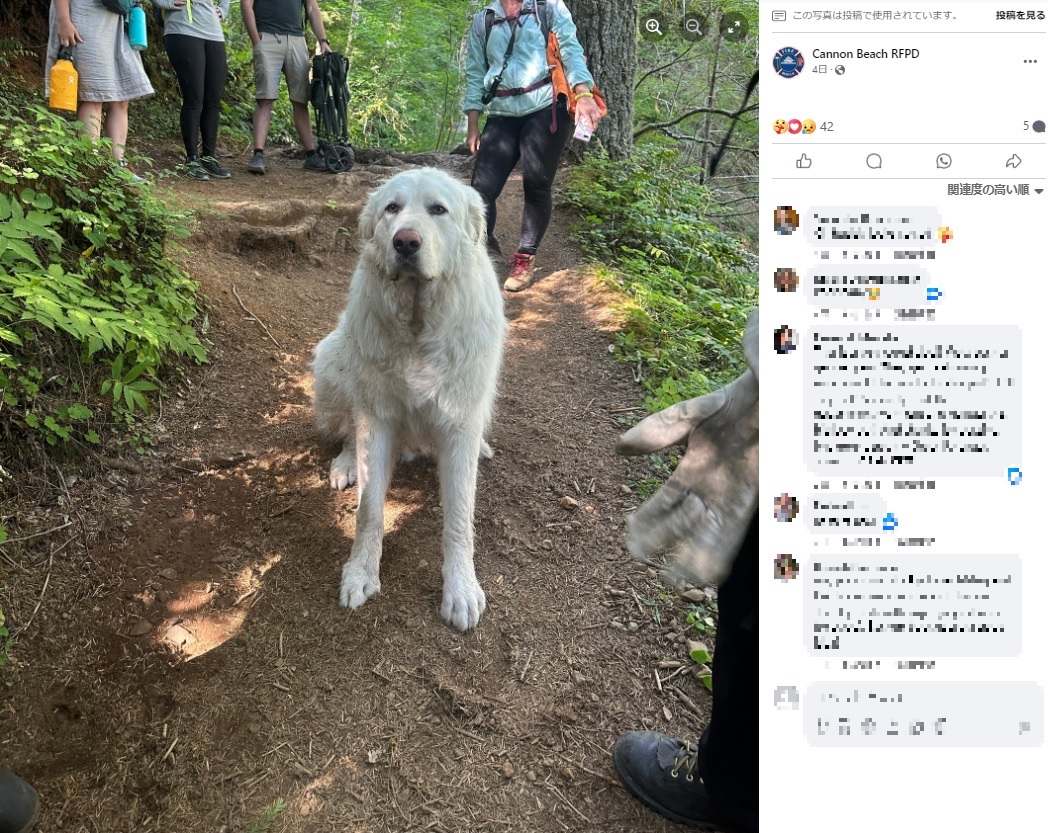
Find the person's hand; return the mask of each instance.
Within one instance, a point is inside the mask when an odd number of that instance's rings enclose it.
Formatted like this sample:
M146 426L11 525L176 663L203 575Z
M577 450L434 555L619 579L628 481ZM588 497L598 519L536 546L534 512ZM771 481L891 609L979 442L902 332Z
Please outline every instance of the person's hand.
M83 42L83 40L77 29L70 19L58 22L58 41L62 47L70 47Z
M592 130L596 130L598 124L602 117L600 109L592 97L585 96L576 100L576 119L584 117Z
M471 124L468 126L466 143L470 154L475 157L479 152L481 133L479 126Z
M325 40L319 43L320 47L322 53L328 53L332 51L329 43Z
M174 9L177 10L184 8L187 4L187 0L174 0Z

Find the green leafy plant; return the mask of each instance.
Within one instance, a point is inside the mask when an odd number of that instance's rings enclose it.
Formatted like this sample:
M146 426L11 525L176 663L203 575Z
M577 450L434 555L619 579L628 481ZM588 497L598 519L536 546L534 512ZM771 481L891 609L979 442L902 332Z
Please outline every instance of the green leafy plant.
M245 833L268 833L273 824L276 820L286 809L286 805L283 798L278 797L269 805L265 808L260 816L245 827Z
M204 362L207 353L193 325L198 315L195 285L172 258L169 240L184 231L186 218L168 209L149 188L135 184L128 174L112 163L108 147L77 135L70 122L33 103L7 81L0 80L0 96L19 104L0 115L0 444L34 434L52 445L80 439L97 445L106 431L131 428L136 413L146 413L165 379L184 360Z
M631 159L614 163L601 153L591 153L572 173L564 197L583 217L574 234L588 254L615 267L598 273L603 281L620 292L624 326L613 348L617 359L632 366L647 394L643 404L651 412L707 392L732 380L744 367L740 341L748 312L757 301L756 260L735 239L721 231L706 216L713 202L710 191L699 184L699 171L680 164L678 151L655 143L638 147Z

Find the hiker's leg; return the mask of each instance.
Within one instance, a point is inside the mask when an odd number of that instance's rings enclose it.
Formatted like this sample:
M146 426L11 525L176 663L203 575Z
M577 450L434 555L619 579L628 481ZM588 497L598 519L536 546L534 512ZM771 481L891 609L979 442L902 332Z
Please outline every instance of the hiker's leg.
M758 820L758 579L758 541L757 522L755 518L751 523L728 578L720 587L718 593L718 619L713 665L713 700L710 723L700 741L698 767L709 797L725 824L740 831L756 831Z
M307 152L315 149L315 139L312 130L308 105L311 91L310 78L310 60L304 37L288 37L284 66L295 126L301 142Z
M559 104L557 110L555 132L551 132L552 116L550 109L544 109L525 117L521 132L520 147L525 204L522 221L520 244L517 251L523 254L535 254L547 228L552 214L552 186L562 152L575 127L567 113L565 105Z
M274 102L278 98L280 82L286 49L287 36L279 36L266 32L261 34L259 43L253 46L253 55L256 107L253 118L253 130L254 148L258 150L264 149L268 135Z
M490 116L487 121L481 137L471 182L472 186L479 192L485 203L487 211L487 231L489 238L493 235L497 213L496 201L520 156L520 129L525 118Z
M225 41L204 41L205 64L203 104L200 122L202 145L202 155L215 157L220 116L220 106L226 83L228 73Z
M112 141L112 152L115 159L119 162L123 160L128 131L128 123L129 101L107 102L104 126L105 136Z
M164 46L176 75L182 96L182 104L180 112L180 127L187 158L197 157L202 121L202 110L205 98L205 76L206 68L205 41L199 38L186 35L171 34L164 36Z

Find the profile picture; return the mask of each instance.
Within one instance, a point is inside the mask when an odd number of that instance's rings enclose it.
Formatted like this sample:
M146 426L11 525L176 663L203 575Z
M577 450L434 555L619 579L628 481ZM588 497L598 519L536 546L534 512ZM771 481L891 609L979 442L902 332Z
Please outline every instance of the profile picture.
M799 707L799 692L797 688L793 686L780 686L775 689L773 699L775 707L780 710L797 710Z
M781 235L790 235L799 229L799 215L797 211L790 206L779 206L775 209L774 218L774 231Z
M783 493L774 498L774 516L776 521L788 523L793 521L799 515L799 505L798 500L787 493Z
M785 583L794 579L799 575L799 564L795 558L789 554L779 554L775 556L774 567L774 578Z
M785 267L780 267L774 271L774 285L777 292L795 292L799 284L799 278L796 272L793 268Z
M782 325L774 331L774 347L776 352L784 355L796 350L796 334L794 330L787 325Z

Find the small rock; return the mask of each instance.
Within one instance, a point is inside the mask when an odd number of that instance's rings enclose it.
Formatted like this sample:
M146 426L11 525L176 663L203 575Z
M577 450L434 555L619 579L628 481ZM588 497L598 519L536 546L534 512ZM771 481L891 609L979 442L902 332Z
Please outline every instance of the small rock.
M587 678L576 670L571 671L571 677L574 683L579 684L583 684L587 682Z
M575 509L579 507L579 502L569 496L563 496L560 502L561 506L566 509Z
M638 623L634 621L630 621L627 625L627 630L630 632L634 632L638 631L639 627Z
M155 600L161 603L166 603L171 595L165 590L162 589L155 591Z
M617 629L625 629L625 625L621 621L617 620L611 620L611 626Z
M545 550L550 551L553 549L553 544L550 539L546 539L541 542L540 546Z
M663 715L666 721L672 721L672 714L667 706L663 706Z
M194 635L185 628L180 625L174 625L167 630L163 638L177 648L185 647L191 645L197 641Z
M424 559L419 561L417 565L419 569L424 569L428 567L428 561Z
M702 590L695 588L684 591L681 595L682 598L687 601L698 604L704 602L706 599L706 594Z
M172 581L177 580L178 576L177 572L171 568L165 568L159 572L159 576L164 579Z
M135 637L143 636L152 630L153 626L148 620L140 620L131 627L129 632L130 636Z
M512 765L508 760L502 765L502 772L503 776L507 778L511 778L514 774L514 769Z
M623 495L629 494L633 494L633 490L629 486L625 484L621 484L619 488L620 493L625 494Z
M658 575L657 571L653 568L647 568L646 574L649 579L657 579Z
M526 775L527 779L531 782L536 782L538 777L534 770L529 770Z

